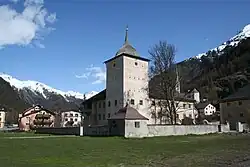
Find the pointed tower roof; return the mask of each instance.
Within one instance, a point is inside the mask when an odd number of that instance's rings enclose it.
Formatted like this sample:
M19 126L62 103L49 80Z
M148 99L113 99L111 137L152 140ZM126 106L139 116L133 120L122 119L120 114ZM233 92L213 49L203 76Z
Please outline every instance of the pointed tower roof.
M122 54L125 54L133 56L138 56L139 58L139 55L134 47L129 44L128 37L128 25L126 28L125 39L125 41L123 45L118 51L116 54L116 56L118 56Z

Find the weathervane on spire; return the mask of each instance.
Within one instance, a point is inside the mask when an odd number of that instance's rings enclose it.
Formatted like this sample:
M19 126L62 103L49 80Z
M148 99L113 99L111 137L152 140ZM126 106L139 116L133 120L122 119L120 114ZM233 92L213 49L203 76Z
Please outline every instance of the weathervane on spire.
M128 26L127 24L126 29L125 40L125 44L128 43Z

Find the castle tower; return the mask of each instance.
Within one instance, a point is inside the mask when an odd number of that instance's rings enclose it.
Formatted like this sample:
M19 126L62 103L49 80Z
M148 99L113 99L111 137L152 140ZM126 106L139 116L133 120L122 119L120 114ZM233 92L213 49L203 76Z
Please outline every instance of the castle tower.
M130 106L142 111L147 104L146 100L148 96L148 92L144 89L148 86L148 64L149 60L145 58L140 57L135 48L131 46L128 40L128 28L127 26L125 36L125 40L123 46L117 51L115 56L109 60L105 61L106 67L106 115L111 115L111 116L115 113L121 108L126 106L126 104L130 104ZM141 114L145 116L142 112Z

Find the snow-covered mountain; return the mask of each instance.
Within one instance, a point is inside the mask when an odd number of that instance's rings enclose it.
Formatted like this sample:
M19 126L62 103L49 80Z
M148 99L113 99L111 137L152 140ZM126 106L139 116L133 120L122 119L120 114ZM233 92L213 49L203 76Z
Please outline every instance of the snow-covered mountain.
M237 46L241 40L245 39L250 37L250 24L249 24L245 26L238 34L231 38L227 41L217 47L210 50L211 51L215 51L219 53L224 51L222 50L225 49L227 45L228 46ZM203 56L207 56L207 53L202 53L192 58L200 59Z
M13 87L17 89L17 90L28 89L33 92L37 94L41 94L45 99L48 98L46 94L46 92L52 93L63 96L68 102L68 98L73 97L77 99L84 99L84 94L78 92L70 91L65 92L60 90L58 90L40 82L29 80L25 81L19 80L7 74L0 74L0 77L4 79L6 81ZM92 91L90 92L85 94L86 99L87 99L93 96L99 92Z
M83 94L78 92L70 91L65 92L51 87L47 85L40 82L30 80L24 81L18 79L6 74L1 73L0 76L5 82L7 82L16 93L18 97L27 103L31 105L34 104L38 104L42 105L47 108L53 110L59 110L76 109L80 107L80 104L83 100L85 95L86 99L87 99L93 96L99 92L92 91L88 93Z

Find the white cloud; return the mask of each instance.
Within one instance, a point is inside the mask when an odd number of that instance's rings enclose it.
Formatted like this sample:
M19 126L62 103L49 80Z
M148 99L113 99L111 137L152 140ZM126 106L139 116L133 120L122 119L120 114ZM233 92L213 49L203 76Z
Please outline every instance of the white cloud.
M76 78L83 78L89 80L89 79L93 79L94 81L93 80L92 84L98 84L102 83L106 81L106 71L100 67L96 67L92 65L84 70L86 70L86 72L81 75L75 75Z
M0 49L9 45L20 45L22 46L33 45L37 47L44 48L44 46L41 42L44 38L47 35L54 29L48 25L48 23L53 24L56 20L56 13L50 13L44 6L44 0L24 0L23 3L24 8L20 13L9 5L0 5ZM10 2L16 3L21 0L10 0Z

